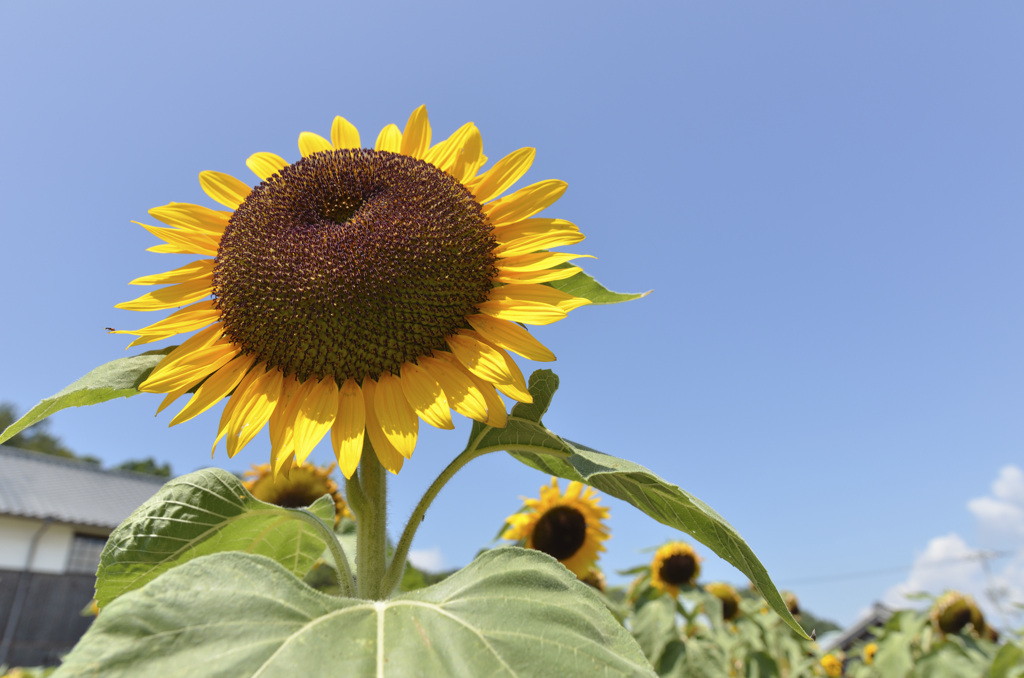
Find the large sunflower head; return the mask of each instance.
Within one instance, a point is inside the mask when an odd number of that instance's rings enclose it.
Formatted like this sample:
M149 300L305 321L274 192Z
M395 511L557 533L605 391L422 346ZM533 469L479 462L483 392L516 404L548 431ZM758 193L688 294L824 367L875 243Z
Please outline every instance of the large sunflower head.
M564 494L560 491L557 479L552 477L550 486L541 486L539 499L526 498L524 510L509 517L506 522L510 526L502 535L503 539L524 541L526 547L545 552L558 560L581 579L585 579L604 548L602 542L610 536L604 522L608 517L608 508L598 506L598 499L593 489L579 482L570 482Z
M519 149L480 172L486 162L478 129L470 122L436 145L425 109L414 110L403 131L393 124L383 128L372 148L364 147L356 127L337 116L328 138L304 131L297 140L301 158L291 164L274 153L254 153L246 163L260 181L255 187L224 173L205 171L199 177L203 190L226 211L180 202L152 209L149 214L167 226L142 226L165 242L150 250L204 257L173 271L137 279L132 284L163 286L118 308L145 311L181 308L153 325L121 333L138 335L133 346L199 330L164 358L139 389L167 395L160 410L187 392L194 395L170 423L182 423L227 398L214 447L224 437L229 457L237 453L269 422L274 474L293 461L300 465L329 431L341 472L352 477L367 438L383 466L396 474L415 448L419 419L439 428L452 428L451 410L494 426L505 426L506 412L500 393L522 402L531 402L524 378L508 351L532 360L549 361L555 357L521 325L547 325L588 302L547 284L574 275L581 270L566 263L579 256L548 249L578 243L584 236L568 221L534 216L560 198L567 184L548 179L505 194L532 164L534 149Z
M335 524L343 517L352 517L345 500L341 495L337 483L329 477L334 468L333 464L325 467L309 464L291 467L287 473L274 474L270 464L255 465L243 475L243 485L255 498L268 503L290 508L299 508L308 506L324 495L330 495L335 504Z
M982 613L972 597L957 591L947 591L935 601L930 612L930 616L934 629L943 635L960 633L970 625L970 629L976 634L983 634L986 626Z
M656 552L651 564L651 585L655 588L674 597L678 596L680 587L687 586L693 586L700 573L700 558L689 544L682 542L670 542L660 547Z

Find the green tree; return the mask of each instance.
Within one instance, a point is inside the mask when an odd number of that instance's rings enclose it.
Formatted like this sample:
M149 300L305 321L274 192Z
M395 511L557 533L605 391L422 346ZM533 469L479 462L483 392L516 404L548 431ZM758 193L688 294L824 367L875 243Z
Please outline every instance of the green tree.
M156 461L151 457L139 460L127 460L114 467L115 470L123 470L163 477L171 477L171 468L169 463L158 465Z
M83 461L99 465L101 460L93 456L79 455L62 444L61 440L47 431L49 420L44 420L13 436L6 444L10 446L55 456ZM167 463L160 465L152 458L137 460L126 460L114 468L118 470L127 470L162 477L171 477L171 466ZM0 432L18 420L17 410L12 403L0 403Z
M64 446L59 438L47 432L49 421L44 420L15 435L6 443L10 446L66 458L77 459L99 464L100 460L94 457L77 455L70 449ZM0 403L0 431L4 430L18 419L17 411L12 403Z

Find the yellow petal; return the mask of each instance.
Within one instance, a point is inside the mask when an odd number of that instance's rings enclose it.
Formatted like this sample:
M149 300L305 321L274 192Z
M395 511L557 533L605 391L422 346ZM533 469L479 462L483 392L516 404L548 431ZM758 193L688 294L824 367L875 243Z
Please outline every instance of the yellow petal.
M242 394L240 403L233 413L228 426L226 440L228 457L233 457L247 445L266 424L274 410L280 397L282 378L281 371L272 369L253 380L246 392Z
M295 457L293 453L289 452L285 453L280 451L275 452L272 448L271 455L271 465L273 473L274 483L278 482L278 478L289 479L292 468L299 465L295 461Z
M344 118L340 116L336 116L333 122L331 132L331 139L333 147L338 150L345 149L356 149L361 148L360 136L357 128Z
M393 474L397 474L401 469L405 459L401 454L392 444L384 433L376 412L374 403L377 384L371 377L365 377L362 383L362 390L364 399L366 422L366 435L381 465Z
M158 407L156 413L158 415L167 407L172 404L179 398L187 393L191 390L191 387L185 387L168 393L161 403Z
M464 332L448 337L447 342L452 352L471 373L491 383L511 383L513 376L509 374L504 360L497 350L483 343L474 336Z
M273 153L267 152L258 152L251 155L246 161L247 167L262 180L266 181L271 177L283 169L288 167L289 163L281 157Z
M531 284L510 284L493 289L490 294L490 299L496 301L507 300L511 302L529 302L555 305L567 312L592 302L584 298L574 296L545 285Z
M559 180L546 180L525 187L509 195L484 205L483 210L492 225L496 226L508 224L531 217L552 204L565 193L567 186L566 182Z
M566 311L556 306L548 304L528 301L500 299L496 300L489 300L476 306L480 312L496 318L535 325L546 325L564 319L567 315Z
M500 347L514 352L528 359L538 361L552 361L556 359L555 355L525 329L518 324L484 315L474 315L467 318L469 323L483 338Z
M499 195L515 183L527 172L535 157L535 148L522 148L508 155L499 161L488 171L468 182L466 186L474 196L477 203L484 203Z
M251 191L251 187L230 175L214 171L202 171L199 176L201 186L208 196L219 203L233 210L238 208L245 200Z
M197 333L172 350L152 371L145 382L138 387L143 391L149 379L162 378L162 373L166 370L173 370L178 362L186 359L193 353L210 347L221 339L224 331L222 326L218 323Z
M202 254L211 255L210 250L215 248L205 247L201 249L197 249L195 245L187 245L169 244L165 243L147 248L146 252L177 254Z
M401 383L403 391L408 402L417 415L429 424L442 429L450 429L454 428L447 399L441 386L430 374L427 370L413 363L404 363L401 369Z
M200 231L174 228L155 227L137 222L132 222L140 225L152 234L174 247L176 252L183 253L216 256L221 237Z
M479 131L474 125L469 131L468 136L453 160L448 171L451 175L463 184L475 175L476 171L487 161L482 151L482 139Z
M487 402L484 396L479 389L467 375L452 364L458 362L455 358L446 352L440 352L434 357L422 357L418 359L419 365L429 373L440 385L443 389L450 407L464 416L483 422L487 420L488 413ZM446 362L442 357L449 356L453 363Z
M521 272L545 270L550 269L577 258L594 258L593 256L570 253L556 252L535 252L526 254L520 254L499 259L497 263L499 270L511 272Z
M576 225L566 220L549 218L531 218L493 229L492 233L499 244L495 251L505 252L514 249L514 253L525 253L580 242L585 238Z
M395 124L390 124L381 130L376 141L375 150L380 151L387 151L396 153L400 153L402 142L402 134Z
M120 309L142 311L167 309L187 305L204 298L210 296L213 276L211 273L194 280L158 289L141 296L133 300L115 305L115 307Z
M227 226L231 213L212 209L202 206L186 203L170 203L166 205L150 209L148 214L170 226L188 230L198 231L219 237Z
M211 450L211 459L214 455L218 443L227 433L234 414L240 407L244 396L251 388L254 382L266 372L266 362L261 362L255 366L246 374L224 406L218 427L218 433Z
M183 388L191 388L233 360L240 352L239 348L229 343L218 343L213 346L193 352L183 359L174 363L172 367L163 370L156 376L152 375L138 388L142 391L166 393Z
M294 425L299 402L298 395L302 386L294 374L282 379L280 394L277 404L268 421L268 428L271 445L271 458L281 464L285 463L286 459L294 456Z
M175 312L166 318L138 330L115 330L111 333L135 335L139 337L128 345L130 347L164 339L177 334L182 334L201 329L217 321L220 316L220 311L213 308L214 300L208 300L199 302Z
M310 377L301 393L302 399L296 415L294 434L295 460L299 464L303 463L316 446L331 428L338 411L338 388L332 376L328 376L317 383Z
M366 410L362 392L357 382L350 377L340 389L337 416L332 427L332 443L339 468L346 478L351 478L358 466L361 456L366 425Z
M507 423L507 415L505 403L498 394L493 385L485 382L471 373L466 372L467 377L471 379L484 397L487 404L487 418L483 423L496 428L504 428Z
M492 380L496 388L503 393L521 402L532 403L532 396L529 392L524 376L516 363L505 351L479 335L463 330L463 336L478 342L479 347L485 347L493 351L503 362L503 373L507 375L506 380L502 381Z
M303 157L308 157L316 153L320 152L333 150L333 147L328 140L317 134L310 132L301 132L298 141L298 145L300 152Z
M468 122L461 127L445 140L437 144L426 152L423 159L444 171L449 173L457 157L461 154L466 143L475 128L474 123Z
M185 422L207 410L232 392L242 380L252 366L254 361L252 356L240 355L203 382L186 405L171 421L169 427Z
M430 145L431 137L431 130L426 107L421 105L409 116L401 141L401 154L412 157L422 159Z
M527 283L532 284L539 284L569 278L584 270L575 266L556 268L547 270L531 271L519 271L515 272L499 270L499 273L494 277L493 281L509 284Z
M196 280L200 278L209 278L212 274L215 260L209 259L200 259L168 272L134 279L128 284L137 285L152 285L177 283Z
M400 378L386 371L377 382L374 400L374 412L385 435L399 453L406 458L410 458L414 450L418 432L418 419L405 397Z

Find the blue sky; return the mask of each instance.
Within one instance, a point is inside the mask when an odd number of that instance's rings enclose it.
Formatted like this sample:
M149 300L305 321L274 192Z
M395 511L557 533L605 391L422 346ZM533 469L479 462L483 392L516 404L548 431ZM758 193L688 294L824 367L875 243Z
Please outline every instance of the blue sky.
M613 290L655 292L629 305L584 308L534 334L555 351L562 387L545 423L562 435L645 465L711 504L743 534L780 586L796 590L806 608L844 623L902 586L993 585L957 569L979 548L1014 553L992 562L997 582L1024 601L1024 419L1024 322L1020 306L1024 160L1024 99L1020 85L1024 8L1018 2L806 2L558 3L339 3L317 2L38 3L10 0L0 4L0 215L6 247L0 282L7 294L0 366L0 398L25 410L97 365L125 354L126 339L102 328L143 326L152 318L112 307L138 294L127 282L186 262L143 251L156 241L130 220L150 222L147 209L173 201L205 203L196 174L209 168L251 179L243 160L261 149L295 160L299 131L327 134L334 115L345 115L368 137L426 103L438 138L473 119L493 160L525 145L538 148L528 180L563 178L570 190L547 214L571 220L589 236L576 250L597 256L586 269ZM152 455L182 473L207 465L219 410L168 430L169 413L153 418L159 397L146 395L56 415L50 429L74 449L110 462ZM545 477L501 454L471 464L447 489L423 523L415 548L454 566L465 564ZM415 455L391 486L393 520L401 522L427 484L465 442L465 423L455 433L424 431ZM611 499L613 537L602 563L610 572L648 560L643 550L678 535ZM266 434L232 461L220 450L212 463L237 471L268 458ZM705 576L743 583L737 571L708 554ZM327 444L313 458L331 459Z

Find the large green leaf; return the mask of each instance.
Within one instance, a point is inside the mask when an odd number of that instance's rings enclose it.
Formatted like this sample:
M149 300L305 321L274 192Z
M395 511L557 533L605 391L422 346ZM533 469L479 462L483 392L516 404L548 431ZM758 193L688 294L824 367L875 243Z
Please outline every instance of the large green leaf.
M141 392L137 388L149 375L152 370L176 345L112 361L94 369L56 394L41 401L22 417L0 433L0 443L5 442L23 430L66 408L91 405L121 397L131 397Z
M102 554L97 579L96 600L101 608L123 594L143 586L163 573L200 556L227 551L244 551L269 557L297 576L303 577L323 553L327 545L325 534L297 509L284 508L255 499L234 475L219 469L205 469L171 480L112 533ZM326 495L312 504L307 510L326 524L333 524L335 503Z
M533 551L506 547L486 552L464 569L438 584L382 602L330 597L308 588L275 562L251 554L227 553L199 558L169 572L139 590L125 595L106 607L54 676L157 677L287 678L444 676L448 677L619 676L655 676L637 645L592 591L550 557Z
M641 466L562 438L547 429L541 420L558 385L558 377L551 370L538 370L530 376L530 390L534 403L516 404L509 416L509 425L504 429L495 429L478 424L471 431L470 445L480 448L505 449L515 458L532 467L560 478L582 482L633 505L659 522L687 533L736 567L751 580L768 603L791 627L806 638L806 634L789 612L785 602L758 558L734 528L716 512L699 499Z
M583 271L563 280L552 281L545 284L577 297L586 298L594 304L608 304L619 303L636 299L646 296L650 291L642 293L618 293L607 289L592 277Z

